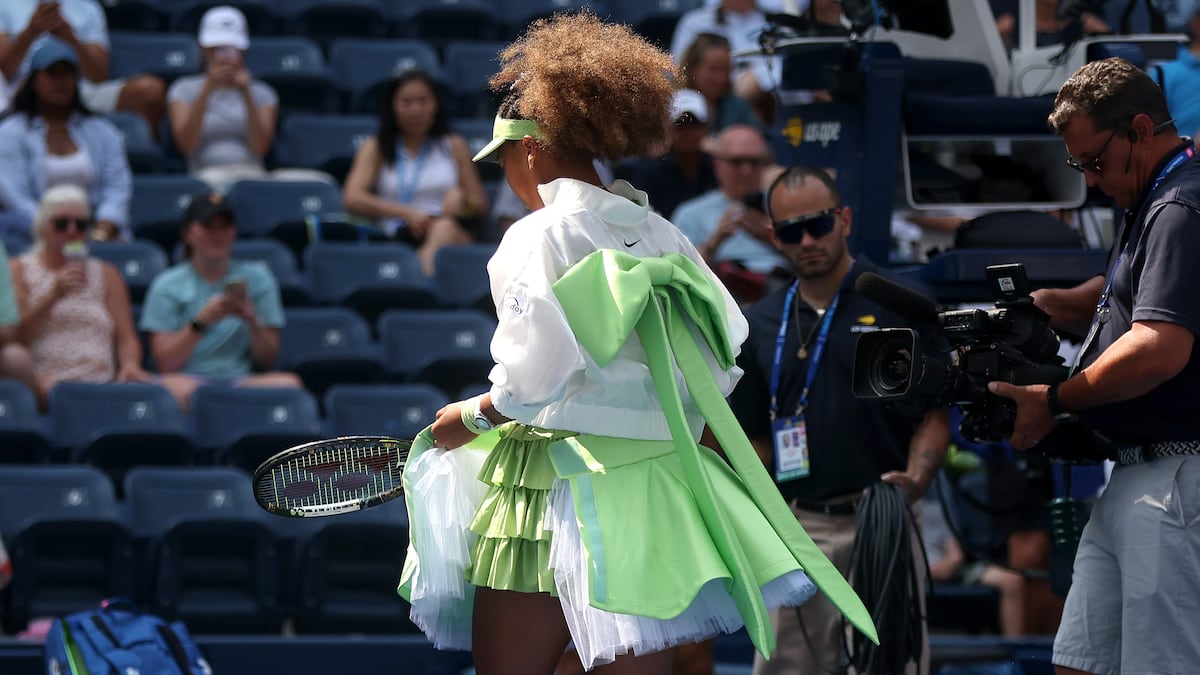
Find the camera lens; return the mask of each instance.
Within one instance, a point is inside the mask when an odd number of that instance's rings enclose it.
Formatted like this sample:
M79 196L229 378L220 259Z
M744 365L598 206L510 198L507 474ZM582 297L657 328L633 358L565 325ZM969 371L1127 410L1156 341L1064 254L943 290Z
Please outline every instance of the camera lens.
M872 380L881 395L900 393L907 389L911 373L912 361L912 353L908 348L901 346L895 346L890 349L886 349L879 352L875 360L872 370Z

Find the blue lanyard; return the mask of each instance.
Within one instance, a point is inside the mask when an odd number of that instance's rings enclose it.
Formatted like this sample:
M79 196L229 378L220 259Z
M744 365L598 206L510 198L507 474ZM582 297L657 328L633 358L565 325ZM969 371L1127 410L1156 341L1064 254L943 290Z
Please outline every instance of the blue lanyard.
M1095 338L1100 324L1106 317L1109 310L1109 304L1116 273L1126 254L1130 243L1128 238L1110 267L1106 276L1106 284L1100 296L1091 324L1083 342L1069 371L1069 376L1074 374L1084 354ZM1158 188L1164 179L1172 172L1195 155L1194 145L1189 145L1176 154L1164 168L1157 177L1146 195L1147 201Z
M770 419L775 421L778 409L777 401L783 348L787 332L789 315L792 309L795 296L800 281L796 280L789 289L786 295L777 336L770 381L770 394L771 398ZM806 406L808 395L814 380L838 303L840 299L840 290L832 300L821 321L813 350L808 359L805 385L797 405L797 414L801 414Z
M405 179L404 166L407 162L405 158L405 150L402 143L397 143L395 166L398 186L398 201L403 204L411 203L426 160L430 151L430 141L425 141L422 145L413 166L413 170L407 181Z

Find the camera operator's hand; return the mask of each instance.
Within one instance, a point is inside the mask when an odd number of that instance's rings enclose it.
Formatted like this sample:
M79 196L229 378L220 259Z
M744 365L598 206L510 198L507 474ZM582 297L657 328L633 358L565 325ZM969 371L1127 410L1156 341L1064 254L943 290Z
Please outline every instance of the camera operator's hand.
M1003 382L996 381L988 383L988 389L991 393L1011 399L1017 404L1017 411L1013 431L1008 441L1015 449L1026 450L1034 446L1052 431L1056 424L1051 414L1047 401L1047 392L1049 385L1042 384L1018 386Z
M897 471L890 471L881 476L881 481L896 485L904 491L910 505L915 504L922 498L927 488L927 484L923 484L919 476L907 472Z

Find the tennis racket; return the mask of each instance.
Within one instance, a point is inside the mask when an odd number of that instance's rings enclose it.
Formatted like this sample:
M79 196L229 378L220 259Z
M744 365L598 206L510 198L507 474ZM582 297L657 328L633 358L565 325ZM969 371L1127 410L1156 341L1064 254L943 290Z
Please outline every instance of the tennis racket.
M413 441L377 436L349 436L310 442L283 451L262 462L253 475L254 496L261 507L277 515L302 518L336 515L376 506L402 495L402 476Z

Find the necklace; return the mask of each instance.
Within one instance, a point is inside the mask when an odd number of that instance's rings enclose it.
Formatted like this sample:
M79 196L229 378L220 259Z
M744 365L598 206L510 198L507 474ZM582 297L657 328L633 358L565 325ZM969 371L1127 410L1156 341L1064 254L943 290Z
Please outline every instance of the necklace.
M796 357L801 360L807 360L809 356L808 347L819 328L821 324L821 320L824 310L816 310L818 316L818 320L814 324L807 337L803 339L799 348L796 353ZM796 332L798 338L803 335L801 328L799 317L799 307L800 297L797 293L793 306L793 315Z

